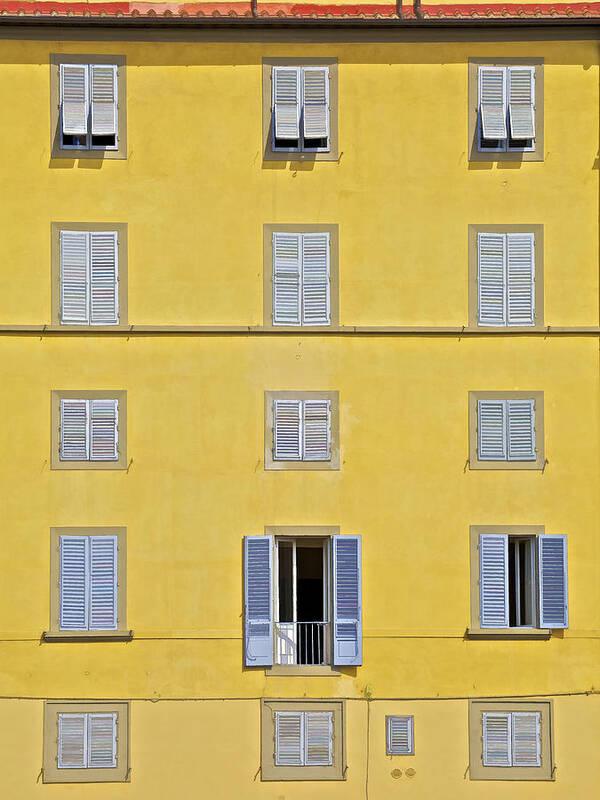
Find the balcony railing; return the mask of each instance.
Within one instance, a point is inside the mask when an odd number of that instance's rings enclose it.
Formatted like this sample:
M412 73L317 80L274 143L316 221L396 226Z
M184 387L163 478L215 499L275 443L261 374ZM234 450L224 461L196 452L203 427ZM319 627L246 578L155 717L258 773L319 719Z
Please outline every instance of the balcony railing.
M326 665L330 663L329 644L329 622L277 622L275 626L276 650L276 664L281 665Z

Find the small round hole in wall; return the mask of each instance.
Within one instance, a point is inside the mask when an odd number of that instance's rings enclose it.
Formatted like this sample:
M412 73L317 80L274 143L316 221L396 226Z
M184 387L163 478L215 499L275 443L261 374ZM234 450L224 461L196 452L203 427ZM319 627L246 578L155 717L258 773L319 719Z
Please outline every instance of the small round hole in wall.
M402 770L396 768L391 771L391 776L395 779L399 779L402 775Z

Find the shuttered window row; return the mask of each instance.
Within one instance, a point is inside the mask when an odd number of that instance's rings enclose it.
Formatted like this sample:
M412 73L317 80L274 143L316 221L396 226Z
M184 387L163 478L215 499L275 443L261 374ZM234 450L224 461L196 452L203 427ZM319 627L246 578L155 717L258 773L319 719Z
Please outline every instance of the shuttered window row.
M117 713L58 713L58 749L57 764L59 769L106 768L113 768L117 766Z
M61 630L86 631L116 630L118 626L117 612L118 572L118 543L117 536L110 535L94 536L70 536L62 535L60 539L60 583L59 626Z
M331 457L331 405L329 400L274 400L273 417L273 460L286 461L328 461Z
M414 754L414 716L386 716L386 751L388 755L409 755Z
M331 325L330 299L330 233L301 233L274 232L273 237L273 325L301 326Z
M480 129L479 146L480 150L532 149L535 136L535 73L533 67L515 66L479 66L479 123Z
M482 461L536 461L535 421L535 401L531 399L479 399L478 404L477 435L478 458Z
M60 322L65 324L111 325L119 323L118 259L118 235L116 231L74 231L62 230L60 234Z
M493 767L541 767L541 714L537 712L482 712L482 726L483 746L482 757L484 766Z
M60 399L60 461L118 461L118 408L119 404L117 399Z
M482 326L531 326L535 324L535 238L533 233L494 233L480 232L478 236L478 323Z
M275 711L275 766L328 766L333 764L333 713L309 711L305 712L291 711Z
M279 66L272 69L272 108L273 150L282 150L325 151L329 149L330 121L329 96L329 67L309 67Z
M114 141L102 139L97 144L116 146L118 119L117 65L108 64L60 64L60 75L61 132L63 136L63 145L68 147L71 140L64 137L77 137L75 144L78 148L88 145L88 134L92 137L91 146L94 146L94 137L114 137Z

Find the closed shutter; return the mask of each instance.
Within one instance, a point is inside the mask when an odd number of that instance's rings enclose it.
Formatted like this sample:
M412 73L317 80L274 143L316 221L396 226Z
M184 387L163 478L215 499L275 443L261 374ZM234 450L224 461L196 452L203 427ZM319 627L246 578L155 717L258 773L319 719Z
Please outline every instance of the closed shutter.
M90 428L91 435L90 454L90 460L110 461L118 459L118 400L112 399L92 399L90 403L90 413L91 417Z
M280 766L303 766L303 712L286 712L276 711L275 716L275 765Z
M88 718L88 768L109 768L117 766L116 751L116 737L117 713L89 713Z
M305 730L305 766L332 765L333 712L305 712L304 726Z
M304 234L302 238L302 323L307 326L314 325L330 325L330 237L328 233L314 233L312 234Z
M541 765L540 719L540 712L512 712L512 767L537 767Z
M507 456L506 425L506 403L501 400L478 400L477 436L478 452L478 459L487 461L506 460Z
M273 664L273 543L272 536L245 536L244 541L245 603L244 623L245 627L245 666L268 666Z
M67 135L87 135L88 123L88 65L68 64L61 64L60 69L62 124L63 133Z
M274 444L274 460L293 460L297 461L302 459L302 402L298 400L274 400L273 416L274 420L273 430Z
M479 538L480 574L479 578L480 588L480 623L482 628L509 628L508 564L508 536L503 534L481 534Z
M534 102L534 67L508 67L508 96L510 132L511 138L517 140L535 139Z
M273 325L301 325L301 259L302 249L301 234L274 232L273 237Z
M479 71L479 92L480 114L483 138L493 140L502 140L507 138L506 119L506 76L505 69L501 67L490 67L480 66Z
M303 109L304 139L311 139L328 138L329 134L329 71L327 67L304 67L303 72Z
M333 537L333 665L358 666L362 664L362 610L361 587L361 536L338 535Z
M482 712L483 734L483 765L490 767L511 767L511 714L502 712Z
M92 135L117 135L117 69L116 65L90 65L91 79L91 125Z
M305 400L303 406L303 419L304 423L303 442L303 460L308 461L325 461L331 459L331 412L329 400Z
M502 326L506 324L506 254L505 250L506 238L505 234L483 233L478 233L478 323L482 326Z
M58 714L58 768L82 768L86 767L87 751L87 722L85 714L67 714Z
M414 753L413 734L413 716L387 716L387 723L386 737L387 741L387 755L409 755Z
M60 286L61 308L61 323L74 324L86 324L89 320L89 291L88 287L89 275L88 269L89 261L89 236L86 232L62 230L60 234Z
M88 401L80 399L61 399L60 404L61 415L60 426L60 461L78 461L87 460L89 456L88 425Z
M81 536L60 536L60 576L59 580L60 598L59 626L61 630L88 630L88 582L87 537Z
M567 539L565 535L556 535L543 534L538 537L539 587L540 585L539 604L540 627L545 628L568 628L568 582L567 559Z
M300 115L300 68L288 67L273 67L272 74L273 108L275 138L287 140L298 140L300 133L299 129Z
M508 433L508 461L531 461L536 459L535 444L535 417L534 400L507 400Z
M117 630L117 570L118 546L117 536L90 536L90 630Z
M116 232L91 232L90 237L90 320L92 324L115 324L119 323L118 308L118 236Z
M535 293L534 289L535 273L535 262L534 253L535 247L534 234L507 234L507 320L509 325L533 325L535 320Z

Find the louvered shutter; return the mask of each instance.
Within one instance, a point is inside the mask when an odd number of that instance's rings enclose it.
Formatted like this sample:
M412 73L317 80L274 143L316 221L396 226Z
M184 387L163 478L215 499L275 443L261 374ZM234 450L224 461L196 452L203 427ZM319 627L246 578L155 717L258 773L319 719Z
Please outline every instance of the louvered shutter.
M509 628L508 564L508 536L503 534L481 534L479 538L480 574L479 578L480 588L480 623L482 628Z
M116 65L90 65L91 93L91 129L93 135L117 135L117 69Z
M541 765L540 716L540 712L512 712L512 767L537 767Z
M117 561L118 555L117 536L90 536L90 630L117 630Z
M538 537L539 591L539 605L540 627L556 629L561 628L568 628L568 582L567 559L567 539L565 535L555 535L543 534Z
M304 67L303 72L303 119L304 139L328 138L329 134L329 69L325 67Z
M480 114L483 138L493 140L502 140L507 138L506 119L506 75L503 67L490 67L480 66L479 71L479 92Z
M506 417L506 403L501 400L478 400L477 436L478 450L478 458L483 461L506 460L507 456Z
M338 535L333 538L333 665L358 666L362 664L362 610L361 587L361 536Z
M90 460L110 461L118 459L118 400L112 399L91 399L90 404L90 414L91 418L90 427Z
M298 400L274 400L274 460L302 460L302 402Z
M273 107L275 138L294 141L299 139L300 105L300 68L288 67L273 67L272 74Z
M268 666L273 664L273 543L272 536L246 536L244 540L245 602L244 616L245 632L245 666Z
M502 326L506 324L506 236L502 234L486 233L478 233L478 321L480 326Z
M330 325L330 237L328 233L314 233L302 235L302 323L307 326L314 325Z
M60 575L59 579L60 595L60 617L59 624L61 630L88 630L88 550L87 537L79 536L60 536Z
M483 765L490 767L511 767L511 714L502 712L482 712L483 734Z
M273 325L299 325L301 321L301 269L302 247L301 234L273 232Z
M535 444L535 419L534 400L507 400L508 433L508 461L531 461L536 459Z
M519 140L535 139L534 102L534 67L508 67L508 98L510 133L512 139Z
M387 716L387 755L410 755L414 753L413 736L413 716Z
M331 459L331 412L329 400L305 400L303 406L303 461L325 461Z
M60 444L60 460L64 461L69 460L78 461L87 460L89 456L88 417L89 411L88 401L81 399L61 399L60 404L61 413Z
M87 751L87 720L85 714L66 714L58 714L58 768L82 768L86 767Z
M275 716L275 765L280 766L303 766L303 712L286 712L276 711Z
M63 133L67 135L82 135L87 134L88 122L88 65L72 64L61 64L60 69L61 93L62 125Z
M90 232L90 320L92 324L115 324L119 323L118 308L118 237L117 232Z
M88 768L109 768L117 766L116 751L116 737L117 713L89 713L88 718Z
M332 765L333 712L305 712L304 724L305 754L304 762L306 766Z
M509 325L533 325L535 321L535 293L534 289L535 273L535 260L534 255L535 247L534 234L522 234L507 234L507 320Z
M89 292L88 288L89 274L89 236L87 232L62 230L60 234L60 285L61 307L61 323L86 324L89 320Z

